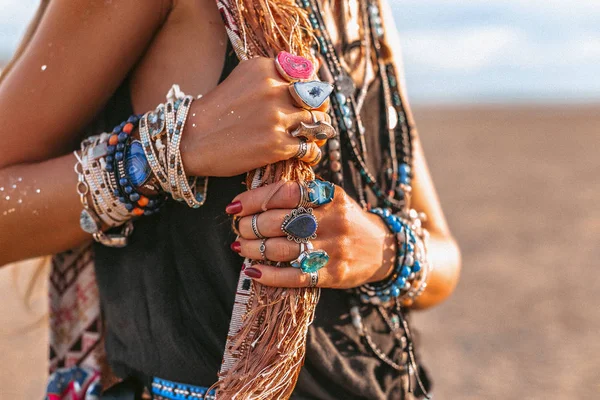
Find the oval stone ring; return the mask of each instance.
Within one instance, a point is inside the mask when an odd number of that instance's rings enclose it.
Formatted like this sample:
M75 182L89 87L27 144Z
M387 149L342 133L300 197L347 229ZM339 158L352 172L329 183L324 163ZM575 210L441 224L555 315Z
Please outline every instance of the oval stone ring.
M315 273L328 264L330 258L327 252L323 250L314 250L311 242L310 241L305 244L301 242L300 254L298 258L290 263L292 267L301 269L302 272L310 274Z

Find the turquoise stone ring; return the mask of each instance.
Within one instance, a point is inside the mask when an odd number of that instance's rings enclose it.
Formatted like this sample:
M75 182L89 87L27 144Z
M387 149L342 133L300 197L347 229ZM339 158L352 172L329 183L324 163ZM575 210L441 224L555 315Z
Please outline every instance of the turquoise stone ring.
M314 273L326 266L329 261L329 256L327 252L323 250L314 250L312 245L309 241L305 245L301 245L301 252L298 258L290 263L292 267L301 269L305 273Z

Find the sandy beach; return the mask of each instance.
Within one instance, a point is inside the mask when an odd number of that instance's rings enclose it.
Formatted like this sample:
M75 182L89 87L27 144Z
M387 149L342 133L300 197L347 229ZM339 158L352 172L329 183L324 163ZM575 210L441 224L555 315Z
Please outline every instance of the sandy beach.
M464 266L461 282L455 294L448 302L434 310L418 313L416 323L422 333L423 356L435 380L435 398L443 400L555 400L600 398L600 306L600 275L596 270L600 253L600 209L597 205L600 192L598 153L600 146L600 106L547 107L531 106L417 107L415 111L427 158L451 227L463 250ZM35 285L35 313L16 306L8 281L12 276L6 269L0 273L3 291L0 295L0 313L3 317L0 358L0 399L31 400L45 377L30 374L44 367L46 337L39 324L44 298L45 285ZM9 391L20 381L30 389L27 396Z
M556 400L580 398L593 399L600 398L600 342L596 339L600 329L600 275L597 269L600 256L600 210L598 206L600 191L598 152L600 148L600 106L542 107L475 107L460 108L416 108L416 115L424 147L451 227L463 250L463 275L455 295L445 305L420 314L417 321L423 333L424 356L436 380L435 398L444 400L517 399Z

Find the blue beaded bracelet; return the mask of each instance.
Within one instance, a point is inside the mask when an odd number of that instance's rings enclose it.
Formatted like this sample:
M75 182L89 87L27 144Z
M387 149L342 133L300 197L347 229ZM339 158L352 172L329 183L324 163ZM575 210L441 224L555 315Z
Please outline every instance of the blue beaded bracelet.
M163 198L159 196L150 198L139 193L136 188L140 186L131 182L137 182L145 180L144 177L127 175L128 169L134 170L137 168L127 168L128 161L137 161L136 165L144 162L148 164L142 149L143 160L140 159L140 152L136 150L136 146L139 142L131 140L131 133L135 127L139 122L141 115L132 115L125 121L115 127L109 139L107 148L106 165L105 170L112 175L112 181L116 183L114 190L114 194L125 207L129 211L136 216L146 215L150 215L158 211L163 202ZM127 160L133 157L137 159Z
M363 285L357 289L359 293L362 302L373 304L384 304L396 298L402 298L412 293L414 296L417 284L421 281L423 269L423 264L424 251L420 248L414 231L410 224L394 214L388 209L375 208L369 211L381 217L392 232L396 236L397 242L396 257L393 271L387 279L377 282Z

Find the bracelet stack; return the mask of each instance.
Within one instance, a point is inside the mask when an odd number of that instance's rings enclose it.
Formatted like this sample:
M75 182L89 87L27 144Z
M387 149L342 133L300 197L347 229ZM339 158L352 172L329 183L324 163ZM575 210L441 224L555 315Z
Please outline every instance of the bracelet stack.
M169 193L176 201L185 202L189 207L197 208L203 205L206 199L208 178L188 177L185 172L180 151L181 139L189 110L194 99L190 96L185 96L175 84L169 93L166 103L158 106L155 110L142 115L133 115L116 127L111 132L87 138L81 144L81 154L75 153L77 160L75 170L78 175L77 189L83 208L80 217L80 228L92 235L96 241L111 247L121 247L126 245L127 237L133 230L131 218L157 213ZM114 228L125 224L120 235L105 234L102 228ZM133 136L137 127L139 131L139 140Z
M426 241L428 234L426 230L421 227L421 220L416 211L412 210L405 216L394 215L389 209L374 208L369 210L383 219L395 236L397 241L396 257L393 271L389 277L382 281L363 285L357 289L362 302L379 305L398 300L404 303L411 304L426 288L430 265L427 260Z

